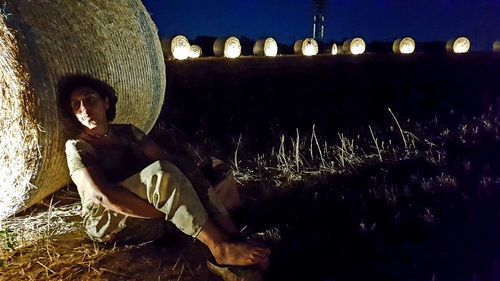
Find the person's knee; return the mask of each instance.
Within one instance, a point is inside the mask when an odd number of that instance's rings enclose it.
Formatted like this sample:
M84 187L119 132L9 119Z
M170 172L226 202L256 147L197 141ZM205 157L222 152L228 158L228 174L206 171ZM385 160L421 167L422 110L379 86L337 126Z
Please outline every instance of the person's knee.
M168 184L176 187L177 188L192 188L190 180L187 177L177 166L170 162L166 160L159 160L157 164L158 168L155 174L159 181L165 181L164 184Z
M178 166L167 160L157 160L152 165L155 173L158 174L168 174L181 175L185 177L185 176Z

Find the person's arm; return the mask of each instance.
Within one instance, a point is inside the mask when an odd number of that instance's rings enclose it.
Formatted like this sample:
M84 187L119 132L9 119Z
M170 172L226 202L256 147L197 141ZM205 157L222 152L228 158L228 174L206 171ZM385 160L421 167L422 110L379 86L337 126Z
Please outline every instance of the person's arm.
M105 179L98 167L94 166L90 166L75 170L72 174L72 178L74 182L94 203L99 204L106 208L119 213L133 217L142 218L159 218L166 217L164 213L158 210L150 203L131 192L114 184L111 183Z

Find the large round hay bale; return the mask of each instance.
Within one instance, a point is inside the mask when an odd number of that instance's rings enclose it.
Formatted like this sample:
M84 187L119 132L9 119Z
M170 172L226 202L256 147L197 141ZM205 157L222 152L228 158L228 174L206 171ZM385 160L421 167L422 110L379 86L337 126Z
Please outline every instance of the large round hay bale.
M303 55L308 56L314 56L318 54L319 50L318 44L316 40L312 38L307 38L303 40L297 40L294 45L294 50L295 54Z
M356 38L344 41L343 46L342 48L344 53L348 54L359 55L364 53L366 49L366 45L364 40L363 39L358 37L359 38Z
M190 48L189 58L198 58L202 56L202 50L201 46L197 45L191 45Z
M253 52L255 56L263 56L274 57L277 55L278 51L278 45L276 41L272 38L266 38L268 39L264 39L256 41L253 47Z
M396 54L410 54L414 52L415 50L415 42L412 38L408 37L404 37L406 38L399 38L394 41L393 46L393 52Z
M500 52L500 39L499 41L495 41L493 45L493 51L496 52Z
M190 53L190 45L189 41L184 35L178 35L172 38L164 38L160 40L163 51L164 57L168 59L173 59L184 60L188 58Z
M446 51L450 53L454 53L459 54L467 53L469 51L471 44L469 39L465 37L460 37L458 38L451 39L447 42L446 47Z
M213 49L214 55L218 57L235 58L239 57L241 54L241 45L239 39L235 37L230 37L226 38L219 38L214 42Z
M64 144L70 130L62 119L61 110L57 107L58 95L58 80L68 75L86 75L102 80L115 88L118 98L116 123L131 123L147 132L152 128L160 112L165 92L165 67L156 28L140 0L116 0L112 1L92 0L7 0L3 2L0 23L0 152L0 220L39 201L70 181L65 161Z

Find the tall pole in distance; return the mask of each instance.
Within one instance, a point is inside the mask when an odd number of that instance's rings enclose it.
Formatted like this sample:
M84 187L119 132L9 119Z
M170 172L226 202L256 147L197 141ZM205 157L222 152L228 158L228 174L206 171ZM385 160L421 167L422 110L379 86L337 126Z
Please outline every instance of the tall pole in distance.
M314 12L313 23L313 38L318 41L323 41L324 39L325 19L324 15L326 10L327 0L313 0L313 8Z

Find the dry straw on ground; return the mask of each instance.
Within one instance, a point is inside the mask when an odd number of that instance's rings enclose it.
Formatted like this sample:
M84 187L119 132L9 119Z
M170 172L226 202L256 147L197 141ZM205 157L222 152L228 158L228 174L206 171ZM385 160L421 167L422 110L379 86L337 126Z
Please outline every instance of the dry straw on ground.
M7 280L188 280L213 280L207 277L208 273L204 267L205 255L199 244L195 244L193 240L187 237L181 242L171 237L166 239L164 243L155 244L148 242L137 245L105 245L93 242L86 237L81 224L79 196L73 185L68 189L64 188L26 211L25 215L7 219L1 223L4 231L0 231L0 281Z
M39 201L69 181L64 154L64 143L69 131L62 119L60 111L57 107L57 82L66 75L88 75L104 81L116 89L118 100L116 123L131 123L146 131L150 131L158 116L163 102L165 87L165 67L156 28L140 0L99 1L65 0L41 0L37 1L21 0L2 1L2 14L0 18L0 152L0 220Z

